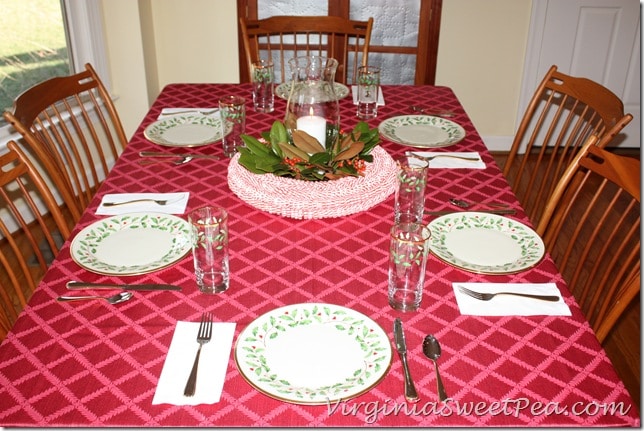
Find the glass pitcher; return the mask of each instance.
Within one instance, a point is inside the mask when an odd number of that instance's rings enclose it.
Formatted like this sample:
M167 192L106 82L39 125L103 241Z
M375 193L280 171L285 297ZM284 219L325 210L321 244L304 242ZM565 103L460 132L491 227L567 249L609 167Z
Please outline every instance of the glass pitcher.
M284 122L289 134L296 129L307 133L319 141L323 147L327 148L335 142L339 134L340 122L340 113L339 104L334 89L334 83L335 75L338 64L337 60L330 58L315 56L302 56L288 60L292 75L291 85Z

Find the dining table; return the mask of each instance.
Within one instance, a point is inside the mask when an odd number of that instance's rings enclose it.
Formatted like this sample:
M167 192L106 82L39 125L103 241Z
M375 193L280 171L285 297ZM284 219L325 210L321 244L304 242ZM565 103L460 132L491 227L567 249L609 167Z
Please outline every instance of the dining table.
M285 116L287 100L277 96L273 113L254 112L250 84L171 83L160 92L15 323L0 347L0 427L340 427L625 426L640 427L640 413L548 253L528 268L499 274L468 270L429 253L420 308L412 312L395 311L388 303L389 232L394 221L394 192L367 209L343 216L296 218L261 209L240 198L229 186L230 158L224 156L220 141L187 148L161 145L146 138L146 128L157 121L164 108L216 108L219 97L239 94L247 99L245 134L257 137ZM299 402L289 396L278 396L250 380L236 359L242 333L260 318L277 310L308 304L356 312L374 322L388 338L381 346L389 359L379 366L379 378L363 390L323 403ZM189 211L207 205L223 207L228 212L230 285L224 293L206 294L197 289L191 252L153 271L123 275L89 270L72 257L71 241L84 229L107 217L96 212L106 194L189 192L185 213L177 215L185 220ZM463 211L448 202L453 197L471 201L501 202L516 211L506 217L534 228L453 89L441 85L382 85L384 102L375 118L366 120L371 129L396 116L417 115L412 106L453 113L449 120L463 127L464 137L452 145L430 151L479 153L484 169L428 169L425 209L429 211ZM194 405L153 401L178 322L198 322L205 311L218 323L234 323L233 340L226 357L223 384L218 401ZM517 315L511 310L496 316L461 313L453 283L554 283L571 315ZM136 291L129 301L113 305L105 301L58 302L58 296L74 294L65 287L69 280L112 283L163 283L181 287L180 291ZM411 402L404 397L404 371L393 340L393 323L399 318L404 326L409 368L420 399ZM423 354L423 339L432 333L443 350L437 362L448 400L438 401L434 363ZM183 165L165 162L141 164L140 151L214 155L220 158L193 158ZM351 95L339 99L341 129L348 131L360 122ZM379 147L394 158L419 149L381 136ZM330 372L344 361L341 353L324 361ZM194 349L184 367L189 372L198 343L191 338ZM426 214L423 223L430 223L438 217ZM494 254L495 244L489 243L489 253ZM202 361L199 370L210 366Z

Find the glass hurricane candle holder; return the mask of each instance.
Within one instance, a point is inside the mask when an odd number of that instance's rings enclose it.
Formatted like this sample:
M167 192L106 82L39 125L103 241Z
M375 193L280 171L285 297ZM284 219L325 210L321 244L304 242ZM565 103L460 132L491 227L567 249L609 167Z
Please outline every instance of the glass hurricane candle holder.
M330 58L315 56L303 56L290 59L289 64L292 74L292 79L284 123L291 137L293 130L298 130L306 133L317 140L323 147L328 148L337 140L340 127L340 113L339 105L334 89L334 82L336 70L338 66L337 60Z

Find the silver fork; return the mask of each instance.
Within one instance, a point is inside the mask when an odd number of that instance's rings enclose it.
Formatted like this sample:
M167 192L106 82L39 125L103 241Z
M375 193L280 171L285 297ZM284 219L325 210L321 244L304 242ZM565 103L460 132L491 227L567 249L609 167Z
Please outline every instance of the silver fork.
M195 393L199 360L202 346L211 340L212 332L212 314L203 312L198 332L197 339L199 346L193 365L192 369L184 390L184 396L193 396Z
M160 200L148 198L139 199L131 200L120 202L103 202L103 207L111 207L129 204L143 202L153 202L157 204L162 206L179 201L182 198L172 199Z
M425 156L413 153L414 152L406 152L406 156L411 157L416 157L428 161L430 161L436 158L444 157L447 158L451 158L469 161L480 161L480 158L476 157L461 156L448 154L440 154L429 156Z
M524 297L541 300L553 302L558 302L560 298L558 296L542 295L528 294L522 293L508 292L486 293L476 292L459 285L458 287L461 292L469 296L479 300L485 301L489 301L494 297L498 295L511 295Z

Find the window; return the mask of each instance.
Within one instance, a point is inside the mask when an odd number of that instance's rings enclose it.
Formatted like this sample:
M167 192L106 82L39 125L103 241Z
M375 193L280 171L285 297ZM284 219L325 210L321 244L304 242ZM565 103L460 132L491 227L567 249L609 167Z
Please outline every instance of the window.
M25 89L49 77L67 74L83 69L85 63L90 62L102 77L107 77L107 64L100 5L99 0L86 0L82 1L68 0L0 0L0 8L3 12L0 18L0 23L7 30L6 22L20 22L20 17L26 16L26 23L36 22L39 34L11 38L3 37L0 41L0 79L2 89L1 93L5 93L7 79L15 79L20 82L15 85L12 93L0 94L0 111L10 108L14 97ZM30 64L25 66L26 70L46 70L48 74L31 74L36 77L31 81L25 81L23 73L17 77L8 75L5 64L21 60L26 62L28 57ZM0 149L4 148L7 141L19 137L4 121L0 119ZM16 41L30 41L25 46L39 49L25 56L23 52L12 51L5 45ZM38 46L43 39L54 41L52 46ZM52 28L51 32L43 28L39 23L45 23ZM30 31L26 25L18 30ZM105 79L105 85L109 87L109 81ZM22 54L16 60L15 54ZM7 53L15 56L7 58ZM59 21L52 23L52 18ZM45 65L52 67L37 67Z

